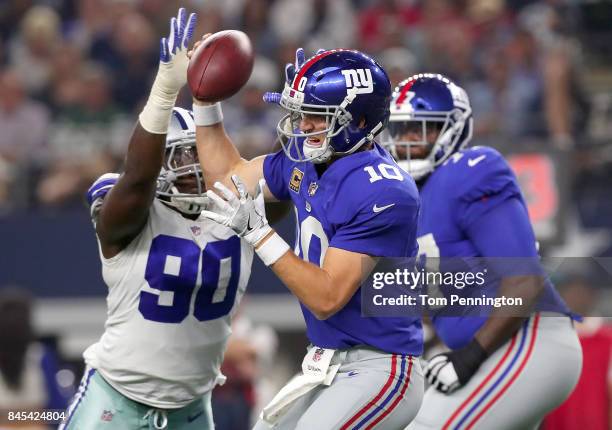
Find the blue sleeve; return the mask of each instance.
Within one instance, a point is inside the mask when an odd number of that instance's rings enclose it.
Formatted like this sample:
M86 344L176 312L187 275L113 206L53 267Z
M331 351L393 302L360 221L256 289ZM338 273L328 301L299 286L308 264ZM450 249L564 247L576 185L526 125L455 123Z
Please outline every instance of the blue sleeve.
M410 257L416 255L417 246L416 239L419 203L413 200L400 200L386 198L375 204L379 207L383 207L395 201L394 205L379 212L373 212L374 203L366 205L348 222L337 229L330 242L330 246L373 256L390 257Z
M466 233L481 255L489 257L538 257L536 246L536 241L526 208L518 197L509 198L497 205L492 209L484 213L475 220L466 231Z
M536 239L529 218L527 210L520 198L514 197L507 199L490 210L480 215L465 232L480 254L486 258L488 267L495 271L500 277L524 275L544 275L537 250Z
M284 152L281 150L275 153L267 155L264 160L263 171L267 186L273 195L279 200L289 200L290 198L288 186L288 178L291 173L287 170L290 168L289 161Z
M460 180L457 211L458 223L464 230L469 229L472 224L482 216L507 200L515 198L522 199L521 192L514 174L510 167L504 159L498 152L491 148L482 147L471 152L465 165ZM470 160L478 160L479 156L483 158L482 162L472 166L468 165Z

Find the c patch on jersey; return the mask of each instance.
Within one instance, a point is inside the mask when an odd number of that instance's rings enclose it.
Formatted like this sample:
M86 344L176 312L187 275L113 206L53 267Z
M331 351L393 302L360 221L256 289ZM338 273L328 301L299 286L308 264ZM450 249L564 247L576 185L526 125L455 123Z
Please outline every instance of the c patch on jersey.
M296 167L295 167L292 172L291 177L289 184L289 188L296 193L299 192L300 187L304 174L303 172Z

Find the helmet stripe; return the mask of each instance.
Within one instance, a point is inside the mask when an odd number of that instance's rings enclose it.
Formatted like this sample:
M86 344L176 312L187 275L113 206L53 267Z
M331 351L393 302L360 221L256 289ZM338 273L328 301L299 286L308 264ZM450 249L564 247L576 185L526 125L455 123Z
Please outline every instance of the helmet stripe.
M186 121L178 110L173 110L173 112L175 116L179 122L183 131L184 131L188 130L188 126Z
M340 50L331 50L329 51L325 51L315 56L310 59L300 68L298 73L294 80L293 90L297 90L301 79L311 66L321 59L327 57L327 56L339 51Z
M413 79L405 84L403 88L401 89L400 94L397 99L396 104L398 106L402 104L407 97L407 94L413 85L413 84L417 81Z

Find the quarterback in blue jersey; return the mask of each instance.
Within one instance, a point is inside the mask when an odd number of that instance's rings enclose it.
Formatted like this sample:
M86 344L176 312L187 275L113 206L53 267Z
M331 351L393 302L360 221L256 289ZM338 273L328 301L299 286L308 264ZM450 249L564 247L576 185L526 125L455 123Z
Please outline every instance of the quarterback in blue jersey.
M440 265L450 259L486 258L496 262L497 278L491 277L489 283L497 282L496 294L522 299L524 305L512 314L496 309L488 315L477 308L465 309L463 316L445 316L442 310L431 318L437 334L450 350L431 359L424 374L431 385L425 395L422 407L409 429L535 429L544 415L562 402L572 391L580 374L582 358L580 346L572 324L571 314L539 266L535 237L528 216L527 208L514 174L505 160L496 150L488 147L464 148L471 138L473 121L470 103L465 91L442 75L420 74L403 81L395 90L391 104L388 148L400 165L417 180L421 197L418 231L419 254L440 259Z
M207 183L212 183L223 198L211 191L207 193L215 205L204 213L212 219L229 226L255 247L256 252L300 301L311 345L303 363L303 373L292 380L263 411L256 429L348 429L367 428L396 429L407 425L417 413L422 395L422 376L415 357L422 353L421 321L417 318L365 318L361 316L360 284L380 257L406 257L417 256L416 227L419 205L416 184L374 140L388 121L391 89L387 73L372 59L359 51L345 50L321 51L306 61L302 50L298 50L295 64L287 68L288 79L282 94L268 94L267 98L275 100L288 112L277 125L284 150L248 161L242 159L224 131L219 105L194 105L198 151L208 154L202 165ZM263 200L291 200L297 215L297 241L294 252L266 223Z

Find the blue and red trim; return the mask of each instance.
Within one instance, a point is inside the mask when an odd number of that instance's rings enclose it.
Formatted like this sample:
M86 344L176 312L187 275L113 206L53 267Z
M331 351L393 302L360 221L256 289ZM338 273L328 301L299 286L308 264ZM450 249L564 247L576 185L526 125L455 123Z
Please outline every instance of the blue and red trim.
M515 334L511 340L509 345L499 362L473 392L459 407L446 422L442 428L444 430L468 430L473 428L476 424L493 406L518 378L524 369L532 354L536 339L540 316L539 314L534 317L533 326L529 327L530 320L525 321L520 333ZM510 361L505 369L487 390L479 396L479 394L489 383L503 366L512 354ZM476 398L477 399L456 424L452 424L461 415L463 410ZM520 334L520 340L518 346L514 352L517 340Z
M343 424L340 430L346 430L350 429L355 430L362 429L367 430L371 429L393 411L404 396L409 385L413 364L413 357L409 356L404 356L392 355L391 362L391 370L388 378L383 386L376 396ZM401 357L401 361L399 374L396 379L398 363L398 357ZM384 399L379 405L378 402L384 397ZM395 384L392 383L395 379Z

